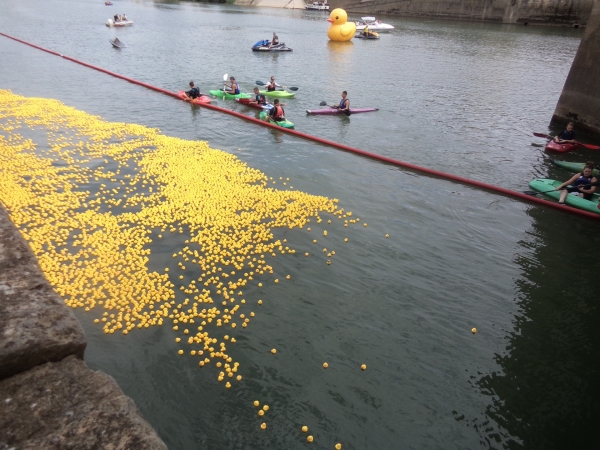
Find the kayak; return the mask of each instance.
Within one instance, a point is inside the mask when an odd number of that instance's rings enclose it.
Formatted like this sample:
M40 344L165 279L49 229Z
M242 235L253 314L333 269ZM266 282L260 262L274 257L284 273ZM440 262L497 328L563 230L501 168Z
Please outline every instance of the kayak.
M264 96L279 98L292 98L296 95L295 94L294 92L288 92L284 90L266 91L259 91L260 93L266 95Z
M118 38L113 39L115 40L110 40L109 38L109 42L114 46L112 47L119 48L124 48L127 46L121 41L117 40Z
M241 104L254 108L268 111L269 110L273 107L273 105L268 103L263 105L256 103L250 103L254 100L250 98L236 98L235 101Z
M251 98L251 95L246 93L235 94L231 94L220 89L221 90L210 90L209 93L214 96L223 98L227 99L246 98Z
M593 194L592 200L586 200L578 195L568 194L565 200L565 203L570 206L587 211L600 214L600 207L599 200L600 196L597 194ZM541 192L548 191L559 186L561 182L556 180L548 179L535 179L528 184L534 191ZM560 191L553 191L543 194L555 200L559 200L560 195Z
M190 103L199 104L203 104L210 103L211 101L210 97L209 97L205 95L202 95L196 99L190 100ZM178 91L177 94L181 99L185 99L185 91Z
M276 124L284 128L290 129L294 129L294 124L290 121L286 119L287 120L281 121L273 121L273 120L269 118L269 122L273 124ZM265 121L268 117L268 113L264 111L262 112L261 112L259 116L261 120Z
M326 108L328 109L306 110L307 114L318 115L334 115L342 113L342 110L335 108ZM362 113L370 112L379 110L376 108L350 108L351 114Z
M551 160L556 166L560 167L575 173L579 172L580 173L584 170L585 163L570 162L557 160ZM600 170L599 172L597 168L593 170L593 175L597 176L600 175Z
M564 153L568 152L573 151L582 147L580 143L571 144L573 143L556 143L553 139L545 146L545 150L548 151L559 152Z
M283 43L272 45L269 49L270 41L268 40L261 40L252 46L252 51L265 52L263 51L280 52L286 52L294 50L288 47Z

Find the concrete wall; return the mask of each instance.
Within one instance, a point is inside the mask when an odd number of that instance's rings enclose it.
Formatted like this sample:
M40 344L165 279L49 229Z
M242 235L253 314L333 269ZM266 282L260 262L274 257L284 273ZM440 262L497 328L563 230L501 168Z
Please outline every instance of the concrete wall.
M489 21L503 23L520 23L568 26L585 26L590 14L594 0L361 0L330 0L331 8L340 7L353 14L374 15L389 14L394 15L477 21Z
M305 4L304 0L234 0L234 4L238 5L249 6L272 7L276 8L299 9L305 9Z
M125 396L113 378L101 372L90 370L82 360L87 342L82 328L72 312L54 291L45 278L33 253L0 204L0 449L138 449L165 450L166 446L148 423L141 417L132 400Z
M600 135L600 0L596 0L587 26L561 94L553 116L552 121L561 122L576 121L576 127Z

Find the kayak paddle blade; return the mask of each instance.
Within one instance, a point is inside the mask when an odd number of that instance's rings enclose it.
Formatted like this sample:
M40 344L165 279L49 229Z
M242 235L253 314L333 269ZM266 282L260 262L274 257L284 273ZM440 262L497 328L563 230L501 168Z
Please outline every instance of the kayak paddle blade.
M533 135L537 137L548 138L548 139L552 138L552 137L546 134L540 133L535 133L534 131Z
M226 72L223 76L223 81L227 81L228 77L228 75Z
M293 87L288 87L288 89L294 91L298 91L299 89L299 87L291 86Z
M319 105L322 106L326 106L327 105L325 101L321 101Z
M263 82L258 80L254 82L256 83L255 84L260 86L264 86L266 84Z

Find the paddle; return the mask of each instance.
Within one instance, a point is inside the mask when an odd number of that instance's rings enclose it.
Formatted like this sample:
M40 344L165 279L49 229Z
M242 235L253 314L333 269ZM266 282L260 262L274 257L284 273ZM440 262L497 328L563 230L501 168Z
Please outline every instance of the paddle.
M600 146L593 145L591 144L586 144L579 142L576 143L586 148L592 150L600 150ZM555 137L546 134L540 133L535 133L534 131L533 135L537 137L540 137L552 140Z
M320 106L327 106L334 109L339 109L338 107L329 105L324 101L322 101L321 103L320 101ZM350 116L351 115L351 111L349 110L343 110L343 112L346 116Z
M546 193L552 192L556 192L556 188L552 190L537 192L539 191L524 191L522 192L526 195L533 196ZM600 185L600 182L595 182L587 185L580 185L577 187L583 187L596 186ZM564 190L568 188L570 186L567 186L562 188L559 190Z
M290 87L282 86L283 88L288 89L294 91L298 91L299 89L299 87L295 87L295 86ZM255 81L255 83L260 86L265 86L269 83L265 83L259 80Z

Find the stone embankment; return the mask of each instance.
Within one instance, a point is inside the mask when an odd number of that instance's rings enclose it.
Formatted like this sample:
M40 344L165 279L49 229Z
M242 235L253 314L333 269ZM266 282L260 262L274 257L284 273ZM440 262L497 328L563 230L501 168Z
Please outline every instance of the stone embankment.
M99 371L91 371L82 360L87 342L83 330L71 310L67 308L45 278L34 255L9 218L5 210L0 205L0 449L167 449L165 445L153 429L141 416L132 400L123 393L112 377Z
M272 7L276 8L299 9L305 9L305 4L304 0L235 0L234 4L238 5L249 6Z
M340 7L353 14L372 15L388 14L392 15L475 21L488 21L492 22L565 26L585 26L590 15L594 0L443 0L330 0L330 8Z

